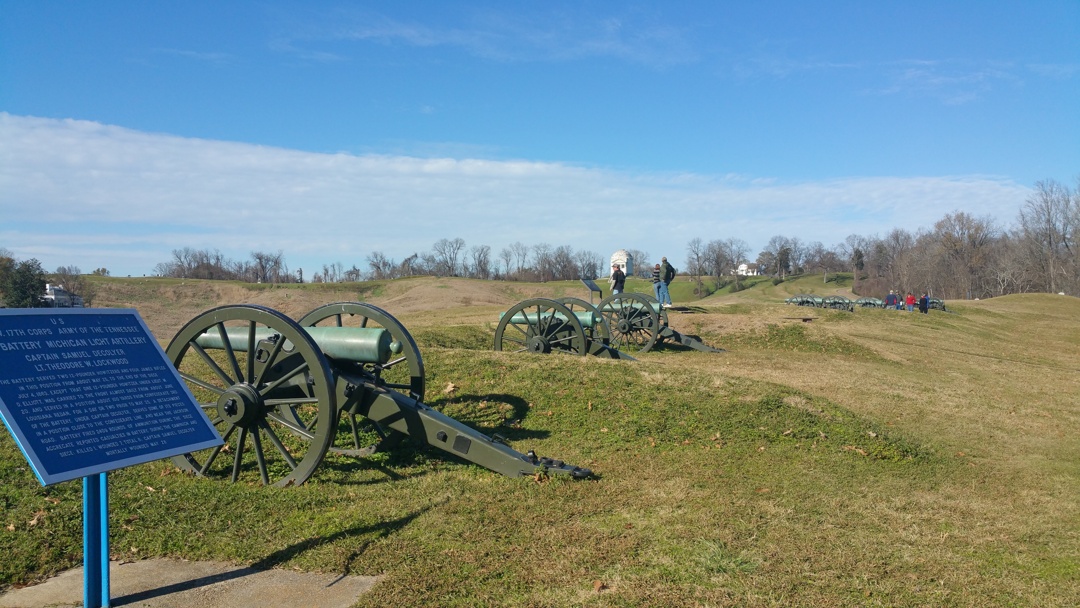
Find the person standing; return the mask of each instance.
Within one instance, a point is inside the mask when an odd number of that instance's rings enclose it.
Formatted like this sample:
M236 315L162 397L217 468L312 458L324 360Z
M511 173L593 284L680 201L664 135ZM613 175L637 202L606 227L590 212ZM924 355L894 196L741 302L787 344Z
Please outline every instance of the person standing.
M667 257L662 257L662 262L660 268L660 276L662 285L661 292L662 299L657 297L661 304L667 307L672 307L672 302L669 287L671 283L676 275L676 271L668 262Z
M920 312L924 314L928 314L929 306L929 298L927 293L924 293L919 300L918 306Z
M889 293L884 300L884 307L887 309L897 308L898 298L893 289Z
M913 312L916 302L916 298L911 292L907 292L904 303L908 312Z
M624 292L625 280L625 274L617 264L612 264L612 272L610 282L612 289L612 295L618 294Z
M661 269L660 263L653 266L652 279L655 299L662 304L661 288L664 287L662 280Z

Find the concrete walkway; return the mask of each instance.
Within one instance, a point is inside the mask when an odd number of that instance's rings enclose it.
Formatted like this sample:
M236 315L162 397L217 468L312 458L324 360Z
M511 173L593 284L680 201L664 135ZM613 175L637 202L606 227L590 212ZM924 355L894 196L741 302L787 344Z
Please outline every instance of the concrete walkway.
M376 583L379 577L333 575L297 572L289 570L256 570L246 567L210 562L189 562L174 560L146 560L133 562L110 562L110 606L132 606L152 608L262 608L272 606L307 608L348 608L356 603L361 595ZM64 572L38 585L10 591L0 597L0 608L69 608L83 605L84 581L82 567Z

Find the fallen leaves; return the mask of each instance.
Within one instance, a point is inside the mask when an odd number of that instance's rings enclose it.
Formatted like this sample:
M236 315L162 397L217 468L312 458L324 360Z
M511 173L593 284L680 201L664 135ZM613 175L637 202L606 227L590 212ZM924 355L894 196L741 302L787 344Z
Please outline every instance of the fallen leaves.
M37 526L45 517L46 513L43 509L34 514L33 518L28 522L28 526L31 527Z

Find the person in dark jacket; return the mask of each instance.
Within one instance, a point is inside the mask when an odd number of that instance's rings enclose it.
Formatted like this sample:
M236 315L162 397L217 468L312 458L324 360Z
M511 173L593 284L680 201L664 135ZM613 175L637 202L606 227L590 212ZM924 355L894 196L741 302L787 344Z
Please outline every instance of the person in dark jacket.
M668 262L666 257L662 257L662 262L659 267L659 275L661 287L658 289L659 293L657 297L658 301L664 306L669 307L673 304L670 297L669 286L676 275L676 271Z
M610 282L612 289L612 295L621 293L624 291L625 283L625 274L617 264L612 264L612 272Z
M918 305L920 312L927 315L929 308L929 298L927 293L924 293L919 300Z
M887 309L892 309L897 307L898 301L898 296L891 289L889 293L884 300L884 307Z

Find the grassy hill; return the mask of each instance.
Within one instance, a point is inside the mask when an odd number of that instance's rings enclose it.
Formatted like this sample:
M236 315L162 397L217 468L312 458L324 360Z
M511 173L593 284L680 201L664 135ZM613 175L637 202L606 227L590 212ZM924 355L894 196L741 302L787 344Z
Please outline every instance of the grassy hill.
M578 282L520 284L426 277L355 285L262 286L153 279L102 279L96 305L136 307L163 345L189 318L217 304L255 302L297 317L327 302L363 299L398 317L416 337L428 369L429 404L481 430L505 435L513 446L593 468L599 477L588 481L509 479L429 451L407 448L361 461L331 455L303 487L282 489L188 478L164 461L111 473L114 555L122 559L168 556L384 577L358 605L663 606L1075 606L1080 597L1080 299L1038 294L948 304L950 314L858 309L855 313L790 307L782 299L798 293L852 295L849 276L825 283L819 274L778 283L758 278L747 289L694 299L693 284L680 278L671 289L676 303L693 304L693 314L670 314L672 327L728 350L717 355L669 347L641 355L638 362L491 352L490 345L499 312L528 296L590 296ZM0 452L0 588L24 584L80 563L81 491L75 482L41 489L8 435L1 435ZM648 291L648 283L631 282L629 290Z

